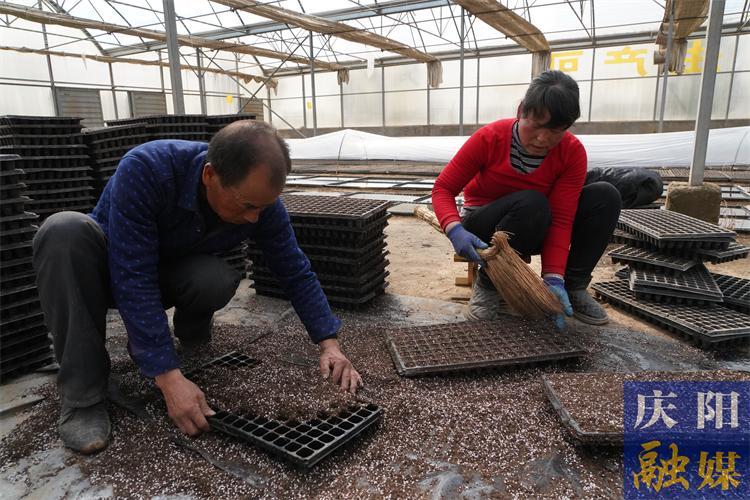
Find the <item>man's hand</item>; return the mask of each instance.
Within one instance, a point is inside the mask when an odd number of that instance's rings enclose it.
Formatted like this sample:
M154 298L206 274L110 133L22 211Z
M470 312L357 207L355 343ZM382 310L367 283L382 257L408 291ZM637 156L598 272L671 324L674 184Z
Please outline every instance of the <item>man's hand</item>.
M205 417L216 415L207 405L204 393L192 382L183 376L179 369L175 369L155 377L155 382L163 394L167 407L169 416L183 433L194 436L203 431L209 431L210 427Z
M556 275L545 275L543 281L552 294L556 296L560 302L564 313L567 316L573 316L573 310L566 290L564 284L564 280L560 277ZM553 319L556 328L561 331L565 329L565 320L563 314L556 314Z
M341 351L339 343L337 339L327 339L319 342L320 352L320 372L324 379L328 379L331 376L333 383L339 385L342 390L347 390L354 394L358 387L363 385L362 379L351 363Z

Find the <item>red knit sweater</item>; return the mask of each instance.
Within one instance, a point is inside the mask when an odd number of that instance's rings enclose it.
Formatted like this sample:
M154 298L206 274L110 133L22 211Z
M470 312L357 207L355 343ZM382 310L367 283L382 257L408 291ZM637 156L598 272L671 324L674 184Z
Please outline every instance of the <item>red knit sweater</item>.
M541 165L533 173L523 174L513 169L510 163L510 148L514 119L505 119L486 125L473 134L443 170L436 181L432 193L432 201L436 215L444 229L451 222L461 222L454 199L463 189L466 206L482 206L511 193L523 190L533 190L543 193L548 199L551 211L552 221L542 248L542 272L564 275L570 243L573 223L587 170L587 156L583 146L573 134L566 132L560 143L549 151Z

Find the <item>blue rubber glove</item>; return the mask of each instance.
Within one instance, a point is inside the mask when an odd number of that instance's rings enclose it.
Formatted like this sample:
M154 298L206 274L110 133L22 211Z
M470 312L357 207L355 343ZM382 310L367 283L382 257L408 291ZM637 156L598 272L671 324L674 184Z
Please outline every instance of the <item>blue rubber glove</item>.
M473 262L481 262L481 258L474 248L485 249L489 246L475 235L469 231L465 230L461 224L457 224L449 230L447 234L457 254Z
M549 291L557 297L561 304L565 315L569 316L573 316L573 309L564 285L564 280L556 276L545 276L543 280ZM564 330L565 326L565 319L563 314L556 314L553 319L555 325L558 330Z

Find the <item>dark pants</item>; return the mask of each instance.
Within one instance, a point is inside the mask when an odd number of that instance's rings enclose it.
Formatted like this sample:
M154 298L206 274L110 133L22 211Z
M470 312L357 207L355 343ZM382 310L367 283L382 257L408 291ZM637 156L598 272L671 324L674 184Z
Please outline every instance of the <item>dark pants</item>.
M49 217L38 231L33 241L34 263L40 300L47 324L53 334L55 355L59 364L58 385L63 405L75 407L86 407L104 400L106 396L110 369L110 360L105 345L107 309L115 307L110 287L107 240L99 225L88 216L75 212L60 212ZM171 262L160 263L159 273L161 293L165 309L175 306L174 323L175 335L186 343L209 341L213 313L226 305L233 296L242 277L221 258L210 255L194 255Z
M618 220L621 204L619 192L609 183L597 182L585 186L581 192L572 232L570 249L565 274L566 289L571 290L586 289L591 279L591 273L606 248ZM471 211L463 220L464 227L486 242L490 241L493 233L499 229L513 234L509 240L510 245L523 256L539 254L552 219L548 200L543 194L531 189L510 194L478 209ZM489 284L489 278L482 281Z

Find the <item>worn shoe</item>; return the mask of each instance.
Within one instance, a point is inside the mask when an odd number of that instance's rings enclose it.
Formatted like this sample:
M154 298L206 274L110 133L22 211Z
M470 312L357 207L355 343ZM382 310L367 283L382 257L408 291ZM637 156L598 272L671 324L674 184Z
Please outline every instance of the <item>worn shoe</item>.
M574 312L574 317L585 323L595 325L601 325L606 324L609 320L607 313L585 289L567 292Z
M473 286L472 295L467 307L464 312L464 316L470 320L492 320L497 319L499 314L503 312L507 309L503 300L489 280L481 274L478 274Z
M63 406L58 424L59 434L65 446L86 455L95 453L107 447L111 431L111 426L105 400L89 407L77 408Z

